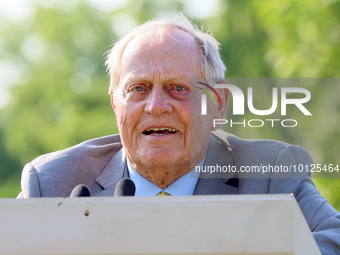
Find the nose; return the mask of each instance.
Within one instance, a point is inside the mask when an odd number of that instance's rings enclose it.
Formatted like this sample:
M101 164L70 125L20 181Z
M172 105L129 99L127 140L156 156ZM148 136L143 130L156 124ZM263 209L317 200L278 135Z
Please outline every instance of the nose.
M166 91L161 88L157 88L155 85L154 87L151 91L148 96L147 102L145 107L145 111L150 114L155 115L159 115L165 113L169 113L173 112L173 108L170 102L170 100L169 96L166 92Z

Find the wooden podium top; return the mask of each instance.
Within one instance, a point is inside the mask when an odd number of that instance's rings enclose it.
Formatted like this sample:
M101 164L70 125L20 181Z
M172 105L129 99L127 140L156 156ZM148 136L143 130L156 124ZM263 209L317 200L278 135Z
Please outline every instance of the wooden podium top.
M77 198L41 198L17 200L13 199L0 199L0 254L169 254L304 254L308 255L321 254L294 197L287 195L246 195L171 197L99 197Z

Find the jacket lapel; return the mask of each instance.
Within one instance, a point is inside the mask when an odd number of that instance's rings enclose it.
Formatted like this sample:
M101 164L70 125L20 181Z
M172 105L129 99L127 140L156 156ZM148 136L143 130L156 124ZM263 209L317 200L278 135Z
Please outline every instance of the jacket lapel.
M256 153L255 147L253 143L257 140L244 140L239 138L234 135L225 132L221 130L218 130L213 132L214 137L223 144L227 145L232 153L232 160L238 171L242 166L250 166L259 165L263 162L267 162L268 154L260 153ZM238 175L238 194L264 194L268 193L269 187L269 183L270 173L268 172L265 174L260 173L256 173L240 172ZM264 148L260 146L256 149L261 150Z
M114 196L114 193L117 182L123 178L129 178L128 170L127 167L127 163L125 153L123 148L117 152L111 159L100 175L96 178L96 181L104 190L99 191L92 194L94 196Z
M230 172L210 174L209 172L201 172L198 182L194 191L194 195L208 195L231 194L237 194L238 188L233 185L227 185L232 177L235 177L235 173ZM203 168L207 169L207 167L212 166L235 166L233 159L231 149L226 142L223 143L219 141L213 136L211 136L211 141L207 153L206 159L204 163Z

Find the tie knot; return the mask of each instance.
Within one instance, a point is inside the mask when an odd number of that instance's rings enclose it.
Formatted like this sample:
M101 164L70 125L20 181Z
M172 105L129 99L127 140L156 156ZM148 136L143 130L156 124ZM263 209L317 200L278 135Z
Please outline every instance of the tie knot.
M160 192L155 196L172 196L172 195L164 191L162 191Z

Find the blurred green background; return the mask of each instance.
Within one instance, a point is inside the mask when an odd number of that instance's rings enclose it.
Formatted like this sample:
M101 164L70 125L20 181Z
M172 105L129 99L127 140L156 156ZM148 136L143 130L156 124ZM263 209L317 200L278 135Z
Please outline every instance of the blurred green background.
M222 57L228 68L227 78L321 78L339 77L340 51L340 2L336 0L184 0L180 1L134 0L0 0L0 197L15 197L20 191L20 175L24 164L42 154L68 147L91 138L117 133L117 129L107 90L109 83L103 64L104 55L112 42L123 36L135 26L170 10L180 10L203 26L205 31L211 28L214 35L222 45ZM286 128L265 126L261 128L223 127L243 138L262 138L275 139L304 146L311 154L316 164L340 164L340 119L338 115L340 108L340 83L325 84L312 81L309 88L313 98L306 106L313 116L305 117L297 110L293 111L291 117L300 120L296 128ZM322 195L336 208L340 211L340 179L319 179L314 180ZM268 109L271 104L270 89L253 92L259 103L254 102L256 109ZM245 119L254 118L246 114Z

